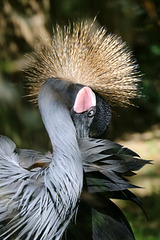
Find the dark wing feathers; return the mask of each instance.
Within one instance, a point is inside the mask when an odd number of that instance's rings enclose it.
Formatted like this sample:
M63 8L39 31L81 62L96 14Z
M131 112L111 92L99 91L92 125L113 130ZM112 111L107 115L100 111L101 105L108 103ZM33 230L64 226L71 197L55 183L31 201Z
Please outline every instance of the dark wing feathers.
M128 182L125 176L131 176L135 174L134 171L137 171L150 162L139 158L139 155L133 151L122 146L118 144L107 140L87 139L80 139L80 146L84 161L83 165L85 173L85 180L86 184L87 192L82 193L82 198L80 204L86 202L87 206L91 209L92 214L91 218L92 226L92 240L133 240L135 239L131 228L126 218L119 208L109 199L118 199L129 200L137 204L145 212L140 201L133 193L128 190L129 188L133 188L138 187ZM90 219L85 210L84 214L85 218Z
M125 177L130 176L134 174L133 172L138 170L142 168L146 164L151 162L138 158L140 157L134 152L126 148L124 148L120 145L116 143L107 140L85 139L80 139L80 146L84 161L83 164L84 170L86 174L85 175L89 191L93 192L110 191L122 191L127 189L137 187L129 183ZM94 155L93 153L94 150Z
M131 228L126 218L122 212L111 200L107 199L106 198L105 204L101 210L98 206L98 208L93 208L92 213L93 234L93 240L123 240L133 240L134 238ZM97 200L100 201L100 199Z
M90 193L87 191L82 192L82 196L77 217L76 224L71 223L67 231L65 239L74 240L104 240L133 240L135 239L131 228L126 218L122 212L109 198L105 196L101 193Z

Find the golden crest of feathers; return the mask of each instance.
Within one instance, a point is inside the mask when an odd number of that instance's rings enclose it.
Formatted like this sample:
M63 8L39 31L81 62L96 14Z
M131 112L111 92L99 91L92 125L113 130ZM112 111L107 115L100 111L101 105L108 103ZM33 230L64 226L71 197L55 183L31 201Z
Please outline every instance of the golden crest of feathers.
M62 28L58 25L53 31L53 37L47 43L42 44L41 48L36 51L34 60L32 59L29 64L28 72L30 84L30 96L37 98L39 88L47 79L52 77L66 80L76 84L83 84L92 88L107 99L111 105L117 105L126 106L131 104L130 100L138 96L138 82L140 81L137 69L137 66L132 58L131 54L127 49L125 44L117 36L110 34L106 34L106 30L103 28L95 28L94 23L90 24L86 21L83 22L71 24Z

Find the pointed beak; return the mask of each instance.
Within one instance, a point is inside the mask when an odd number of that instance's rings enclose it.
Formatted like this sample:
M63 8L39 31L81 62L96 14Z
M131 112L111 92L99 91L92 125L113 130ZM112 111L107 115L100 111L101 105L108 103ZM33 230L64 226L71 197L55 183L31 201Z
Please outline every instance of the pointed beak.
M80 138L84 138L89 137L89 128L87 126L83 125L79 126L81 125L77 126L76 125L77 137Z
M71 116L75 126L77 134L77 138L82 138L89 137L90 123L91 120L89 119L87 114L89 113L85 112L80 114L75 113L73 109L71 112Z

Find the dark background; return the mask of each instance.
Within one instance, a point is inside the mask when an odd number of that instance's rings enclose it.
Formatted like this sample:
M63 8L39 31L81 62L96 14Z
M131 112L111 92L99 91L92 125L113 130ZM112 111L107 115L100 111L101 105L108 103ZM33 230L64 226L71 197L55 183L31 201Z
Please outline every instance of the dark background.
M139 65L139 69L142 74L142 98L134 103L138 106L127 109L114 109L111 125L106 137L113 140L118 140L139 153L144 157L157 160L154 167L150 167L147 171L142 173L138 179L138 184L146 187L145 195L140 196L149 216L149 223L147 223L141 213L137 212L132 205L125 211L130 213L129 217L133 222L137 239L148 239L146 240L160 239L160 219L159 215L160 209L160 178L160 163L159 159L160 141L160 0L70 0L0 0L0 133L9 137L21 148L31 148L44 151L48 149L49 141L41 120L37 107L30 103L27 97L25 97L28 93L26 86L27 79L25 77L25 73L21 70L25 67L26 59L25 54L31 54L33 50L33 46L38 43L40 37L45 38L52 35L52 29L56 23L63 25L73 21L86 18L92 20L96 15L98 24L106 27L109 33L113 33L121 36L123 41L126 41L129 48L131 50ZM129 142L123 142L127 133ZM121 207L126 209L126 205Z

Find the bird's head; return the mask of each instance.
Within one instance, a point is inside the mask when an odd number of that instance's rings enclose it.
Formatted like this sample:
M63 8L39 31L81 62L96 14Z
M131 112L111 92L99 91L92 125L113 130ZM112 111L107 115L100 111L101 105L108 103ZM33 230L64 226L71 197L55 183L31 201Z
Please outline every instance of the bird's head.
M87 137L100 137L107 129L110 122L111 116L111 112L110 107L106 99L105 99L91 88L80 84L74 84L68 81L56 78L50 78L44 83L49 85L48 87L53 89L53 94L57 94L59 96L60 102L64 104L68 109L76 129L78 138Z
M97 93L95 92L89 87L88 87L80 85L76 86L78 93L76 90L76 96L74 96L73 103L74 103L70 109L71 115L77 131L77 134L79 138L84 137L100 137L107 129L111 119L111 112L110 107L107 101L101 96Z

